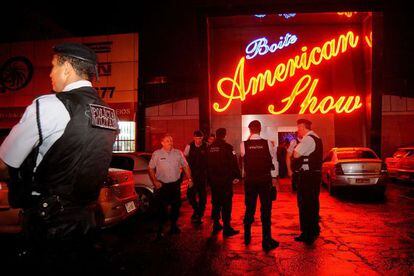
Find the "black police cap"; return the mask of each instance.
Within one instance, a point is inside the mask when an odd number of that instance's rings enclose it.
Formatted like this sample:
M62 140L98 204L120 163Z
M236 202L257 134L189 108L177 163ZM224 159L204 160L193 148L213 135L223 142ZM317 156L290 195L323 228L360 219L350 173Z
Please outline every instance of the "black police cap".
M79 59L83 61L88 62L95 65L97 64L97 58L96 54L93 50L86 46L82 44L78 43L63 43L53 47L53 49L55 53Z

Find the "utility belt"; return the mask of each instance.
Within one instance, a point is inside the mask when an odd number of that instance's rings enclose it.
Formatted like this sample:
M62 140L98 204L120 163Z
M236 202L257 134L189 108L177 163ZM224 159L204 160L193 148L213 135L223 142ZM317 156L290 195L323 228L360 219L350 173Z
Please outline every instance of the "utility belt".
M294 172L299 174L310 173L321 173L321 170L306 170L302 168L298 170L295 170Z
M36 199L32 201L33 203L32 207L26 208L23 209L23 215L32 216L36 217L43 221L49 221L64 215L67 214L80 214L80 212L86 208L93 212L98 203L94 202L84 205L75 205L68 201L63 199L57 195L43 196L39 195Z

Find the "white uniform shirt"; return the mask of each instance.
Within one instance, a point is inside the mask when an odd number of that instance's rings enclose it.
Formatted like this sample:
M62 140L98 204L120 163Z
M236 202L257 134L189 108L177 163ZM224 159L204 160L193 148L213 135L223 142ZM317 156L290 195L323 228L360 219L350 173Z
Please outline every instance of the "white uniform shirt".
M183 154L180 150L172 148L169 152L161 148L161 149L154 151L152 155L151 159L149 163L149 167L156 170L156 179L164 183L168 183L175 182L180 178L181 174L181 168L189 166Z
M36 99L26 109L19 123L15 125L0 147L0 158L8 165L15 168L19 168L23 162L33 149L39 142L39 136L36 118ZM55 94L50 94L39 97L39 109L40 121L43 138L43 142L39 149L39 154L37 158L36 167L38 166L45 155L50 148L63 134L67 124L70 120L70 116L64 104L57 98ZM90 81L82 80L70 84L65 87L63 91L67 91L87 86L92 87Z
M273 161L274 155L274 149L272 144L270 140L266 140L268 141L269 151L270 155L271 155ZM244 142L241 142L240 147L240 151L242 158L245 154L245 149ZM263 139L260 135L256 134L254 134L248 139L253 140L258 140Z
M308 135L313 135L319 138L319 136L314 132L313 131L309 131L308 133L304 135L303 139L301 141L296 147L294 150L295 151L301 156L309 156L311 153L315 151L316 145L316 144L313 138ZM302 169L307 170L309 170L309 168L308 164L304 164L303 166L302 164Z

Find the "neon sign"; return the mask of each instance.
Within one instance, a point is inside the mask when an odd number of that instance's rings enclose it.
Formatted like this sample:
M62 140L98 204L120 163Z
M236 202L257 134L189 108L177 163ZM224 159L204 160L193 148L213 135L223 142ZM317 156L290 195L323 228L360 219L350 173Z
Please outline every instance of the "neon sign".
M320 113L325 114L334 109L338 113L350 113L359 108L362 107L361 99L360 96L353 96L347 97L343 96L339 97L336 101L332 96L328 96L324 98L318 103L318 99L312 95L318 83L319 79L312 80L311 75L304 75L297 83L292 91L291 95L281 100L282 103L286 103L284 108L276 112L274 105L269 105L268 108L269 113L276 115L285 113L292 105L298 95L305 91L309 86L309 90L307 95L300 106L301 108L298 114L303 114L306 112L307 108L312 115L319 111ZM303 81L305 83L302 85Z
M289 77L293 77L296 73L296 71L302 69L306 71L312 66L321 64L322 62L331 60L334 57L346 52L349 48L353 48L357 47L359 40L359 36L350 31L345 34L341 34L337 39L335 38L327 41L321 46L316 46L309 51L306 46L301 48L302 53L290 59L285 63L280 63L274 67L272 72L269 68L246 81L244 74L245 57L241 58L232 77L225 77L220 79L217 84L217 89L219 93L226 101L223 106L216 102L213 105L213 109L218 112L222 112L228 109L233 100L245 101L247 95L250 94L253 96L266 88L275 86L277 82L282 83ZM311 113L320 112L324 114L334 109L338 113L349 113L361 107L361 101L359 96L341 97L336 100L331 96L323 98L318 104L317 99L313 94L315 88L318 82L318 78L311 82L311 75L304 75L297 83L290 96L280 101L287 104L282 110L276 111L274 105L268 106L268 111L272 114L282 114L289 110L296 97L303 92L310 86L307 96L301 105L300 113L303 114L307 109Z
M365 40L368 46L368 47L372 48L372 32L370 32L369 36L367 35L365 35Z
M285 36L280 36L279 41L278 43L274 43L269 46L268 44L268 40L264 37L254 40L248 44L245 51L246 53L246 59L252 59L258 55L264 55L270 52L273 53L280 49L284 48L295 43L298 39L296 35L293 35L287 32Z
M286 13L282 14L277 14L282 17L282 16L286 19L288 19L292 17L295 17L296 15L296 13Z
M266 14L255 14L254 16L258 18L262 18L266 17Z
M357 12L337 12L337 14L342 16L343 15L349 18L353 16L355 14L357 14Z

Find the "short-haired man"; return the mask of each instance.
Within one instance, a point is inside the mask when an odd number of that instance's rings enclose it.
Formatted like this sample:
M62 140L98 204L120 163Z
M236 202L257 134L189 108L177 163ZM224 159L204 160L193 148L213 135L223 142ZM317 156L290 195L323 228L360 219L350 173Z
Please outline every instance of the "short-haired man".
M28 106L19 123L15 125L0 147L0 181L10 175L9 192L10 205L23 208L23 232L34 247L37 257L48 251L46 258L55 258L62 253L63 247L69 247L81 254L87 251L84 241L92 239L85 238L96 226L94 206L99 196L100 188L108 174L108 168L111 160L113 144L117 135L118 123L115 111L104 102L93 87L91 81L96 74L97 57L94 51L83 44L75 43L63 43L55 46L50 77L54 93L39 97ZM69 258L62 256L63 262L72 270ZM78 260L83 261L81 256Z
M173 139L170 135L166 134L161 139L162 148L154 152L149 163L149 174L156 190L155 198L159 206L159 225L157 233L157 240L163 236L163 226L167 219L168 210L168 206L171 205L171 212L170 216L171 222L170 234L179 234L181 231L177 224L181 202L181 169L183 169L191 185L191 172L187 162L183 154L180 150L173 148Z
M254 216L256 209L257 197L259 196L261 207L262 237L262 248L267 251L278 247L279 243L271 237L271 215L272 203L271 196L272 180L271 171L274 167L272 162L274 150L270 141L262 138L260 135L261 129L261 124L257 119L249 123L250 136L248 140L241 143L240 148L244 163L245 177L245 202L246 208L244 220L244 241L246 245L250 244L251 238L251 225L254 220Z
M202 140L204 136L201 130L195 130L193 136L193 141L187 145L184 151L184 154L188 161L192 176L193 181L193 185L187 189L187 195L188 199L193 209L193 213L191 217L192 222L198 224L202 223L202 219L204 215L207 194L206 193L207 169L207 143Z
M298 179L297 196L299 211L301 235L295 237L295 241L304 242L308 244L312 244L316 240L320 233L319 220L319 198L321 178L321 173L323 150L322 140L317 135L311 128L311 121L304 119L297 120L298 136L303 137L301 142L296 147L293 154L294 158L292 162L293 167L298 171L299 181Z
M232 146L225 142L226 132L226 128L219 128L216 132L216 140L209 146L207 151L208 171L208 179L211 186L212 202L213 207L212 216L214 221L212 234L214 234L223 229L223 235L229 237L237 234L240 232L232 228L230 223L231 221L232 201L233 193L233 184L238 182L241 176L235 153ZM224 225L221 225L219 221L220 217L220 212Z

